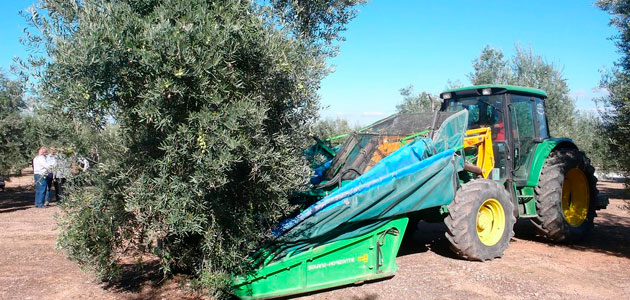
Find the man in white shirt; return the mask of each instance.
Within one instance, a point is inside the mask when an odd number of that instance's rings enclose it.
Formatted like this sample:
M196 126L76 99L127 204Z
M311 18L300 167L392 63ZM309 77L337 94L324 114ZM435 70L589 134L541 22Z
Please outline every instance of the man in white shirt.
M38 150L38 154L33 160L33 167L35 186L35 207L44 208L45 199L47 192L47 184L46 179L48 172L49 165L46 157L47 153L47 149L42 147Z

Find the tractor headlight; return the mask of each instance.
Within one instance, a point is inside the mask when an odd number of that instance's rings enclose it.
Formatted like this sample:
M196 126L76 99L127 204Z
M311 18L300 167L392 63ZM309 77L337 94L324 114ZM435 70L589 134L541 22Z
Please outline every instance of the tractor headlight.
M492 93L492 92L491 88L484 88L483 90L482 88L481 94L484 95L491 95Z

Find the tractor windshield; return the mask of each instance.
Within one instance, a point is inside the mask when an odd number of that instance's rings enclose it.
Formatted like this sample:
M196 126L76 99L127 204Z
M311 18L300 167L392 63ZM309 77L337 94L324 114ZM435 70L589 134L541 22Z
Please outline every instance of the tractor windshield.
M502 109L502 95L490 95L488 96L479 96L465 97L447 100L446 105L444 110L450 112L456 112L465 109L469 111L468 128L473 129L483 127L490 127L492 130L492 134L493 140L505 140L504 133L504 129Z

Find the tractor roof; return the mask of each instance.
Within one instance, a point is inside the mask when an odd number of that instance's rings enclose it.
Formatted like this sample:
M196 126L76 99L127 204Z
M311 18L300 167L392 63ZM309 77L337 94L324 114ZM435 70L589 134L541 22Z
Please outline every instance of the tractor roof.
M475 90L479 90L479 94L481 95L481 89L488 88L492 89L492 94L495 94L505 92L512 92L524 94L532 94L543 98L547 98L548 96L546 92L542 90L534 88L518 86L506 85L490 84L485 85L479 85L460 88L450 89L443 92L440 96L445 93L453 93L457 95L459 92Z

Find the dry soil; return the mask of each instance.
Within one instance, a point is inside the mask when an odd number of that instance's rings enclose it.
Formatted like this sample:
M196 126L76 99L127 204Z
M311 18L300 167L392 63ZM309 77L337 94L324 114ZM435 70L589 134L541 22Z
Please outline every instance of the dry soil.
M630 210L622 208L630 203L630 196L623 194L623 184L610 182L599 182L600 191L611 194L610 204L607 209L598 212L595 227L590 237L580 244L570 246L549 244L533 233L533 229L526 220L519 221L515 229L516 235L503 258L484 263L464 261L454 257L449 250L442 225L422 223L413 238L405 241L396 261L400 267L394 278L304 295L298 299L308 300L327 299L630 299ZM183 289L179 278L163 281L149 264L143 272L130 272L122 283L107 285L95 280L93 275L81 271L75 263L66 259L63 253L55 249L55 215L60 212L54 201L49 208L41 209L33 207L32 174L7 181L7 192L0 192L0 299L196 299L200 297Z

